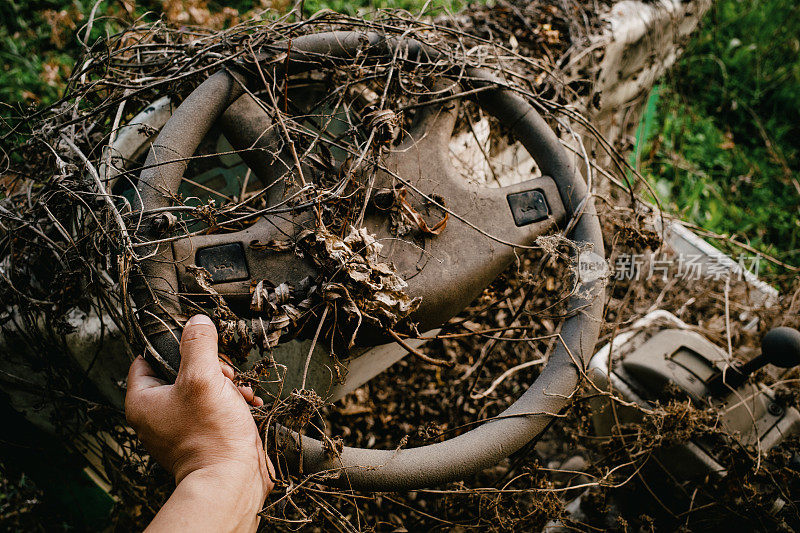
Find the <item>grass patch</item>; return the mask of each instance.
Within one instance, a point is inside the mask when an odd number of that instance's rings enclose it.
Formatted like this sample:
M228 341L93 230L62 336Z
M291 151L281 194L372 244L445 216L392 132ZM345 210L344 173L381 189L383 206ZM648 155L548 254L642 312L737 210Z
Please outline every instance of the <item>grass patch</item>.
M720 0L713 7L700 31L689 45L684 56L663 81L654 131L645 145L641 159L642 169L654 185L668 209L711 231L736 237L793 265L800 265L800 160L800 111L800 7L792 0Z

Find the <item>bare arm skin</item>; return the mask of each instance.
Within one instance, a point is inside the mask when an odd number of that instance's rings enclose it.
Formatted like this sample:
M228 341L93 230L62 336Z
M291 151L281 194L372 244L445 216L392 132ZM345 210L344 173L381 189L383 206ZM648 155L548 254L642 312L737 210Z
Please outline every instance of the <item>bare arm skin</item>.
M175 384L168 384L158 378L148 363L141 356L133 361L129 373L125 408L128 421L152 456L175 476L177 488L154 519L146 531L255 531L259 520L257 514L273 485L270 474L272 470L247 402L257 407L264 403L247 387L238 388L232 383L233 369L218 360L217 332L211 320L203 315L195 315L185 326L180 345L181 363Z

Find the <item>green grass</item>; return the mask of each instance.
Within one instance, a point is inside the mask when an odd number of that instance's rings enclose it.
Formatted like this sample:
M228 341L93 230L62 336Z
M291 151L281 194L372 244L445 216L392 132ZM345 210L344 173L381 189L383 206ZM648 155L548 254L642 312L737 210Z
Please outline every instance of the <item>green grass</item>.
M40 2L35 6L19 0L6 0L0 4L0 15L4 22L0 28L0 102L10 105L42 103L47 104L55 100L63 89L64 80L69 73L74 62L71 54L50 42L52 33L41 12L58 7L56 3Z
M654 131L641 154L642 168L670 210L711 231L733 236L795 265L800 265L800 124L800 6L793 0L719 0L688 47L684 56L662 82Z

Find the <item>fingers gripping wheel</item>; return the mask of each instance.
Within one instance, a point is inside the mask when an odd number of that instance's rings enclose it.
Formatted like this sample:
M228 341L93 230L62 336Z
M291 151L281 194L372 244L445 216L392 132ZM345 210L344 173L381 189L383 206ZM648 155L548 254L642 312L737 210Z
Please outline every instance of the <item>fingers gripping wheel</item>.
M562 227L583 209L570 237L591 244L602 254L602 237L592 202L586 202L586 187L552 130L527 101L498 86L489 73L475 68L453 73L475 88L479 105L512 130L538 164L543 176L510 187L491 189L468 186L449 164L448 145L458 108L452 101L423 109L411 130L398 145L386 148L382 155L381 170L364 180L368 201L362 225L384 243L381 260L393 264L406 283L409 297L420 298L419 308L408 318L424 331L442 324L473 300L514 258L514 245L529 245L541 234ZM602 310L602 289L590 285L569 301L574 312L565 322L561 333L564 343L556 349L536 383L498 419L445 442L400 451L345 448L340 456L332 460L319 442L284 431L302 457L304 473L345 468L349 486L375 490L421 487L460 478L492 465L520 448L542 431L551 417L566 405L579 377L574 365L588 359L597 340ZM215 288L237 312L247 313L252 281L296 284L318 272L307 258L250 244L299 239L319 226L312 209L286 209L281 215L262 218L247 228L230 233L196 234L173 240L158 232L157 224L144 225L147 257L141 264L143 276L133 290L142 328L165 373L178 366L179 317L183 317L179 287L190 293L196 285L195 266L208 270ZM272 125L272 118L244 89L249 81L245 75L223 71L207 79L181 104L154 142L137 186L145 213L168 211L189 159L214 123L218 123L235 148L244 149L242 157L268 186L269 205L280 205L286 183L277 179L292 168L288 158L270 158L262 147L276 139L263 134ZM438 53L411 39L389 39L374 33L333 32L299 37L293 41L287 59L279 64L290 73L336 66L363 54L375 57L393 57L397 52L417 63L437 61ZM382 204L387 198L413 217L428 208L448 218L443 230L420 225L426 235L414 241L398 239ZM364 329L357 338L364 343L384 342L383 331ZM258 69L274 68L275 62L266 61Z

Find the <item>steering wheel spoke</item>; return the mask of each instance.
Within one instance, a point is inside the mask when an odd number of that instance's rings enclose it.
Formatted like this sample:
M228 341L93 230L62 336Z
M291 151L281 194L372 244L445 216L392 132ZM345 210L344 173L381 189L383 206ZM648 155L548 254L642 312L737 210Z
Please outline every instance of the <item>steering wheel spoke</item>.
M265 190L266 206L276 205L283 197L285 190L285 182L284 177L290 169L285 162L286 156L284 146L277 132L277 126L263 107L250 94L243 94L228 107L221 117L219 124L223 133L237 153L259 179Z
M243 315L249 314L251 287L260 280L271 280L277 285L284 282L296 283L315 272L311 265L296 258L293 249L295 237L305 229L314 229L313 214L306 211L291 216L262 218L248 228L234 232L191 236L174 241L173 248L178 278L183 295L190 297L196 297L208 294L198 281L198 268L204 269L209 275L215 291L222 295L233 310Z

